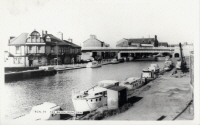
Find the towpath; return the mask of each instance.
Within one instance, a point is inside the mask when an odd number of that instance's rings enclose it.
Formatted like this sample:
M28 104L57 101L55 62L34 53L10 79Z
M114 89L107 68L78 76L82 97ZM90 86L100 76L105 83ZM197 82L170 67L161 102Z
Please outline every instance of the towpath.
M154 120L152 121L159 120L192 120L193 118L193 111L190 111L191 107L190 103L192 99L192 92L190 84L190 80L189 73L183 74L181 78L177 78L173 76L170 76L171 72L168 72L151 82L142 88L141 90L135 98L140 97L140 100L134 103L133 107L123 113L103 119L106 120L140 120L144 121L145 120Z

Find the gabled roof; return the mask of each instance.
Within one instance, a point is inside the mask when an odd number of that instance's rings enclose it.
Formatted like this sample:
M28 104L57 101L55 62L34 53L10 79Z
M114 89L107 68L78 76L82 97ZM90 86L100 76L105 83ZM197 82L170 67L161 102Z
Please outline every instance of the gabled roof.
M46 43L52 44L63 45L69 45L62 40L58 38L51 34L47 34L44 36L45 39L48 35L50 37L51 41L51 42L46 41Z
M81 46L79 46L73 43L66 40L63 41L73 47L76 47L81 48Z
M22 33L21 35L10 40L10 45L14 45L25 44L26 40L28 36L28 33Z
M40 36L40 33L38 31L34 31L29 35L32 36Z
M41 38L42 42L48 35L50 37L51 41L51 42L46 41L46 43L52 45L50 44L57 45L55 44L60 45L66 45L78 48L82 48L81 47L75 44L65 40L62 40L58 38L51 34L47 34L42 37ZM28 37L29 39L29 34L27 33L22 33L21 35L12 39L11 39L9 44L12 45L16 45L25 44L27 39ZM36 31L34 31L30 34L33 35L37 35L40 34Z
M103 43L105 42L98 40L100 39L95 38L91 39L91 38L88 39L83 42L83 43L87 41L94 41L94 40L98 41L102 43Z

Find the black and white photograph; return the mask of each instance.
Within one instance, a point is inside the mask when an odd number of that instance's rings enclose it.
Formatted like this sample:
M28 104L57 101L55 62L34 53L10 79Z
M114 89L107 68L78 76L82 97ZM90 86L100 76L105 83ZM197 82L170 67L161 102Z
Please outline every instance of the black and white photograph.
M199 13L199 0L0 0L0 17L2 61L1 92L1 117L0 124L13 124L17 125L26 124L102 124L166 124L196 125L200 124L199 115L200 111L199 54Z

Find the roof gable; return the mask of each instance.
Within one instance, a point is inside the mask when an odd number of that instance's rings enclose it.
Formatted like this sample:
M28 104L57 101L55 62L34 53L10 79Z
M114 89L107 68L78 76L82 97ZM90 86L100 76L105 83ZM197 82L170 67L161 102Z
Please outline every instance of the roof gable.
M10 40L10 45L23 44L25 44L26 40L28 36L28 33L22 33L21 35Z

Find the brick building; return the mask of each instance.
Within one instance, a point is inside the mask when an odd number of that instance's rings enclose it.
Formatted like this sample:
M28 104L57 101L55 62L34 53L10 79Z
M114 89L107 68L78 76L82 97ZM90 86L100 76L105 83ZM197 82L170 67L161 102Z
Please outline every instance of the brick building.
M116 47L158 47L158 42L157 37L155 34L155 38L146 38L132 39L128 39L124 38L118 41Z
M24 67L37 66L55 64L62 64L79 62L80 60L81 51L81 47L72 43L72 40L70 39L71 42L62 39L62 35L60 39L51 34L48 34L47 31L42 31L42 36L38 31L34 30L31 34L26 33L22 33L20 36L16 37L10 37L8 45L9 47L9 55L7 60L6 61L6 66L11 67Z

